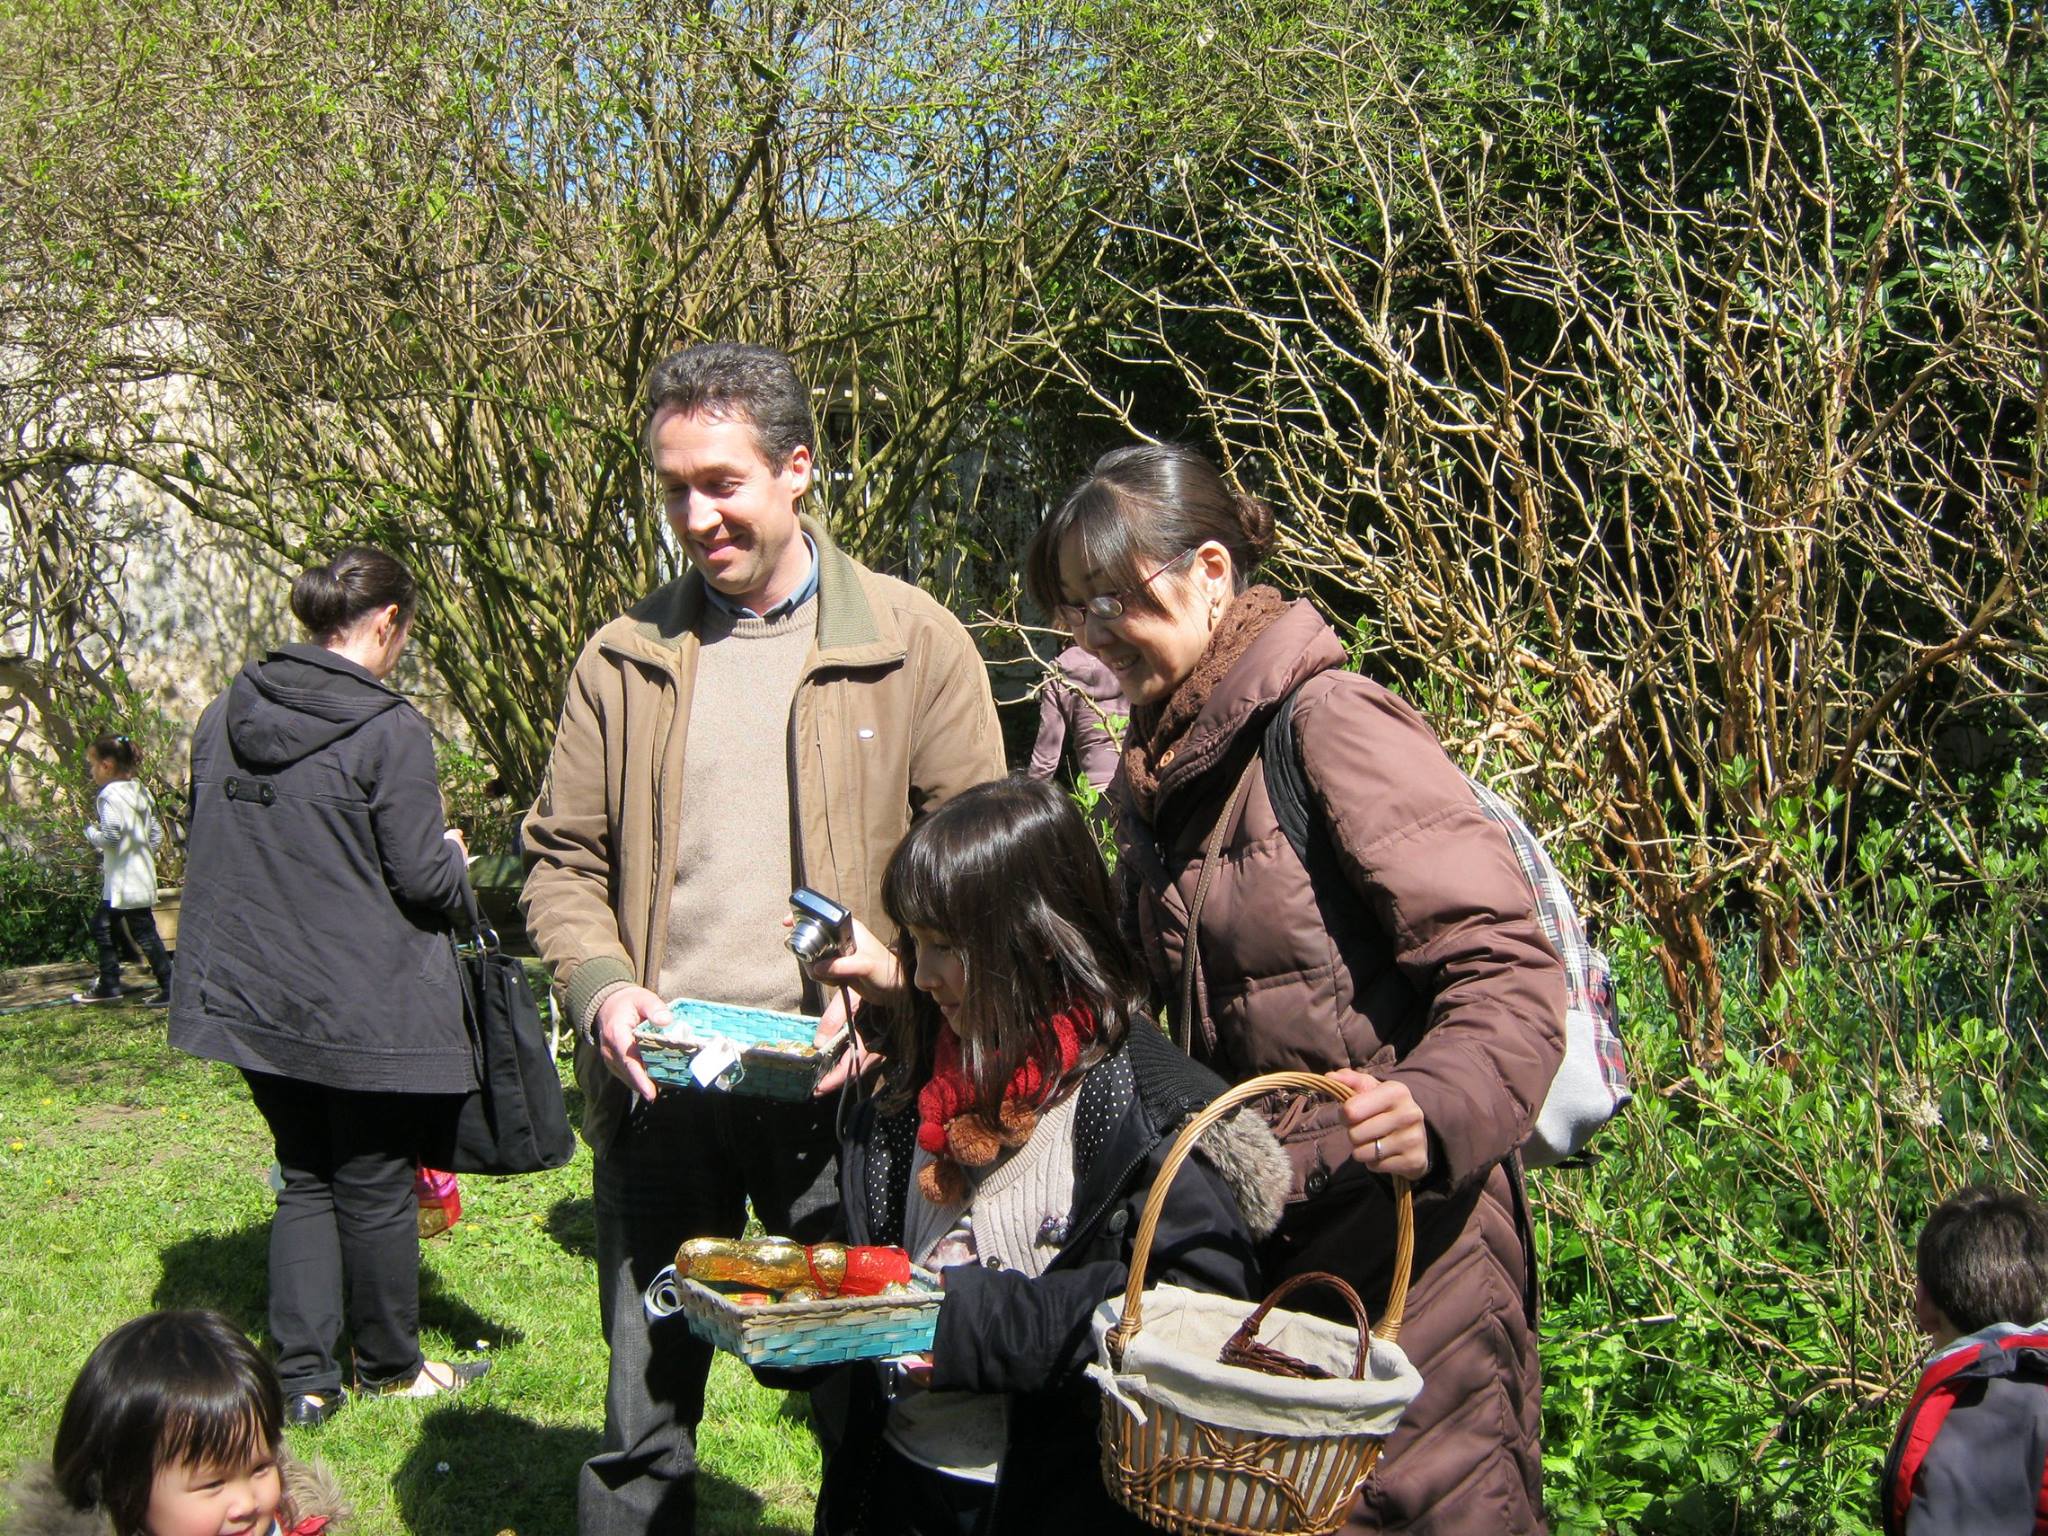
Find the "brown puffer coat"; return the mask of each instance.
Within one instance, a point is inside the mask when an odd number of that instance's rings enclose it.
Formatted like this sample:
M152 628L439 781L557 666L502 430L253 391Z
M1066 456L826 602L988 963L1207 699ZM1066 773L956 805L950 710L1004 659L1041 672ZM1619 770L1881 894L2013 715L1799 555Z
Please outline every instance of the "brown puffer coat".
M1200 874L1203 846L1280 700L1298 685L1295 727L1306 778L1334 841L1345 888L1318 894L1279 826L1256 769L1201 912L1193 1053L1232 1082L1274 1070L1358 1067L1408 1085L1431 1130L1432 1171L1416 1189L1416 1270L1401 1340L1426 1383L1353 1511L1350 1530L1498 1535L1544 1530L1540 1490L1540 1398L1529 1224L1517 1151L1561 1061L1564 981L1511 850L1419 715L1382 687L1343 670L1340 642L1308 604L1294 604L1252 641L1170 753L1158 761L1153 820L1142 822L1123 778L1119 837L1139 934L1160 994L1178 1007L1186 911ZM1331 1270L1352 1281L1376 1318L1388 1293L1395 1218L1386 1184L1351 1160L1337 1105L1303 1100L1272 1105L1273 1122L1295 1165L1289 1209L1263 1256L1269 1281L1310 1270Z

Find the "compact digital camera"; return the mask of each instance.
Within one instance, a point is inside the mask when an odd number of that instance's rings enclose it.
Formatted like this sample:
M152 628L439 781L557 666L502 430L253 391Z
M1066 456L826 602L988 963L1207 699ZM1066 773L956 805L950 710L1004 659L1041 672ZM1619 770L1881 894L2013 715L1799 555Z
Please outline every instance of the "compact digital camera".
M800 887L791 894L790 903L794 916L793 926L785 943L806 967L851 953L854 944L852 915L847 908L807 887Z

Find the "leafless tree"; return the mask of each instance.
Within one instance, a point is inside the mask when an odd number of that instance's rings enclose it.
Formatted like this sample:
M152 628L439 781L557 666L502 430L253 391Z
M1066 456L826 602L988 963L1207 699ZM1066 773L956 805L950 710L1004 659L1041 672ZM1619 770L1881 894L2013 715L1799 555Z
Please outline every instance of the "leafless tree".
M2037 730L2020 700L2041 686L2047 325L2035 120L2012 96L2024 39L1895 14L1886 99L1854 102L1758 11L1711 8L1695 47L1712 60L1741 173L1701 198L1678 146L1622 168L1593 125L1509 81L1435 84L1379 30L1329 18L1303 26L1282 55L1212 45L1215 89L1260 94L1263 124L1217 160L1190 159L1124 217L1109 254L1141 320L1119 342L1192 399L1214 444L1282 509L1284 576L1351 618L1369 663L1405 676L1458 750L1582 839L1623 910L1646 921L1699 1061L1721 1057L1722 968L1709 918L1734 898L1756 910L1767 990L1797 956L1803 918L1829 899L1828 852L1873 790L1940 795L1939 727L1971 708L2013 731ZM1107 373L1101 352L1071 351L1066 374L1140 431L1129 366ZM1982 90L1929 108L1929 73Z

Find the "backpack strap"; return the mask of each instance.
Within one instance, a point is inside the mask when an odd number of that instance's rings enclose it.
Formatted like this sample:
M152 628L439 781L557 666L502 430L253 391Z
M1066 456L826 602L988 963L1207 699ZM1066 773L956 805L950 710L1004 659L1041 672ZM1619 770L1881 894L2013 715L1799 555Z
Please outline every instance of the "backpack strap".
M1310 831L1313 819L1311 792L1298 748L1293 717L1299 688L1286 693L1267 723L1260 756L1264 766L1268 797L1279 825L1304 868L1310 868Z
M1962 1351L1930 1367L1923 1375L1903 1415L1885 1465L1882 1478L1883 1501L1881 1516L1884 1536L1904 1536L1914 1485L1926 1455L1955 1401L1952 1394L1941 1390L1950 1380L1978 1362L1977 1351Z

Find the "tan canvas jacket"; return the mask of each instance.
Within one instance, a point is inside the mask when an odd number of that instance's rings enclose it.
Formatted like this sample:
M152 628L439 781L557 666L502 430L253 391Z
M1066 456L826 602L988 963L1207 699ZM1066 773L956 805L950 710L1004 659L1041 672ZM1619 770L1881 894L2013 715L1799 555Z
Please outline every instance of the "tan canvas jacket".
M652 594L591 638L572 672L544 785L522 828L529 871L521 900L528 928L578 1027L577 1073L586 1097L585 1136L601 1149L627 1104L627 1089L605 1070L587 1036L593 1001L617 982L654 986L662 968L681 817L689 811L726 817L738 837L778 808L757 805L745 785L684 785L681 776L705 584L693 571ZM887 939L880 889L887 861L914 818L954 793L1004 773L1002 743L985 669L964 627L937 602L903 582L870 571L831 544L820 525L805 518L819 559L818 632L798 682L789 730L797 804L794 878L842 902Z

